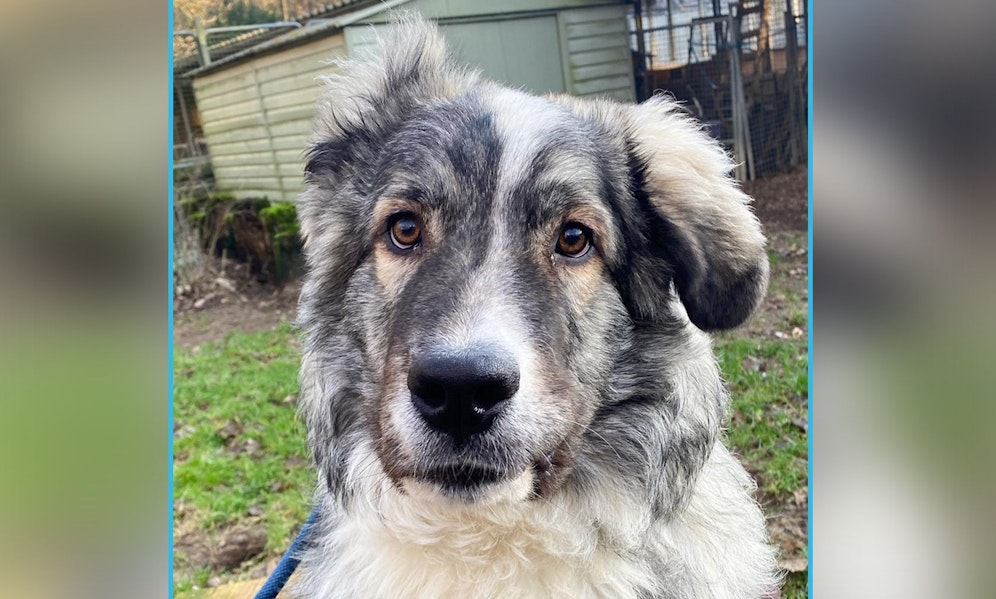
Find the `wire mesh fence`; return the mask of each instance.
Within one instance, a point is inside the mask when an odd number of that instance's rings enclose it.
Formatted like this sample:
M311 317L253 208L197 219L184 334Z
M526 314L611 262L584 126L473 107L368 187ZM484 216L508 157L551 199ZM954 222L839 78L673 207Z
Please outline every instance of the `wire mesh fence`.
M638 56L638 96L643 99L656 92L668 92L705 124L710 133L729 148L738 165L736 176L742 180L750 180L789 170L805 161L808 146L806 112L807 107L806 16L803 0L743 0L726 4L713 0L666 0L661 2L637 3L631 16L632 47Z

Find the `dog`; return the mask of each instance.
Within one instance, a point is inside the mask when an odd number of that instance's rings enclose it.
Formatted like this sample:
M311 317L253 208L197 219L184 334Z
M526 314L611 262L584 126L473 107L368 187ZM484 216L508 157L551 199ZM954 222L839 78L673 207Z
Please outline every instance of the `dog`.
M706 332L736 327L749 317L766 292L768 270L765 241L748 199L731 178L728 154L670 99L657 96L640 105L562 96L538 97L491 82L452 59L434 25L416 18L397 23L381 42L380 58L340 62L319 100L299 211L308 274L302 287L297 325L302 329L301 407L318 476L319 528L302 556L293 596L320 598L474 597L757 598L776 591L778 576L751 478L723 444L720 432L729 403Z

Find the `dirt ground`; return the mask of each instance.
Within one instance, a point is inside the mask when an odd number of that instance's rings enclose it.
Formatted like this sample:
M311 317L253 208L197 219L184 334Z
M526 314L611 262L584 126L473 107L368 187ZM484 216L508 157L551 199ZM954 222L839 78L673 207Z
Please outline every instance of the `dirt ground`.
M759 219L769 231L793 231L806 232L808 223L807 184L807 171L805 165L800 165L790 172L776 175L763 179L743 183L743 190L755 199L754 209Z
M261 284L248 274L244 265L214 261L212 265L213 275L193 286L178 286L174 295L174 344L179 347L193 347L204 343L223 339L226 334L234 331L253 332L271 329L284 320L294 321L300 289L300 281L294 280L280 286Z
M755 210L768 236L771 279L767 296L759 310L747 325L723 335L743 338L806 339L808 326L808 296L807 181L805 167L792 172L745 184L743 189L755 198ZM291 282L280 287L258 284L241 266L215 264L215 275L194 287L181 287L176 290L174 306L174 342L179 347L191 347L223 338L228 332L268 330L285 320L293 320L300 289L299 282ZM757 498L770 514L769 528L774 542L782 547L782 566L791 571L803 571L806 567L807 511L808 497L804 486L788 502L761 495Z
M788 338L801 339L807 337L808 319L808 285L807 180L805 168L798 168L792 172L744 184L743 189L755 199L754 208L768 239L768 249L771 272L768 291L760 308L746 325L726 335L738 337L761 337L783 339Z

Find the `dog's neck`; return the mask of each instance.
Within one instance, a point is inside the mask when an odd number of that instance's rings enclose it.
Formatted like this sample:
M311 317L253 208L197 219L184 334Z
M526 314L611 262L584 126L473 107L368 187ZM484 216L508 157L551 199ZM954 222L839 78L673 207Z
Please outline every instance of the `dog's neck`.
M530 589L530 596L594 596L634 597L653 589L654 574L643 559L634 559L644 543L650 517L637 504L621 496L586 496L583 500L566 490L550 498L522 501L503 501L482 505L464 504L400 490L386 481L370 486L351 500L346 513L325 536L328 563L339 575L314 577L304 584L351 585L351 593L332 588L308 588L306 596L394 596L401 589L412 589L408 596L443 596L505 597L510 589Z

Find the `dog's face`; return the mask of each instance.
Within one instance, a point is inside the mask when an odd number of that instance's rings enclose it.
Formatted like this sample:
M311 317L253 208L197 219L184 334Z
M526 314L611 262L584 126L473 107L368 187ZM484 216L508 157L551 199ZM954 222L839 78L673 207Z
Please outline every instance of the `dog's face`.
M617 405L662 391L658 383L650 393L634 371L643 342L678 344L690 321L705 329L732 327L746 318L762 295L768 273L762 238L742 196L726 177L727 159L689 122L664 101L636 107L563 98L537 98L484 81L449 62L436 35L424 25L397 39L382 62L352 66L336 80L319 114L317 137L307 166L308 184L300 209L310 272L302 297L301 322L308 339L302 376L305 409L317 462L333 492L344 492L365 459L356 452L371 451L383 473L400 487L479 501L528 498L553 494L583 456L587 438L606 434L599 419Z

